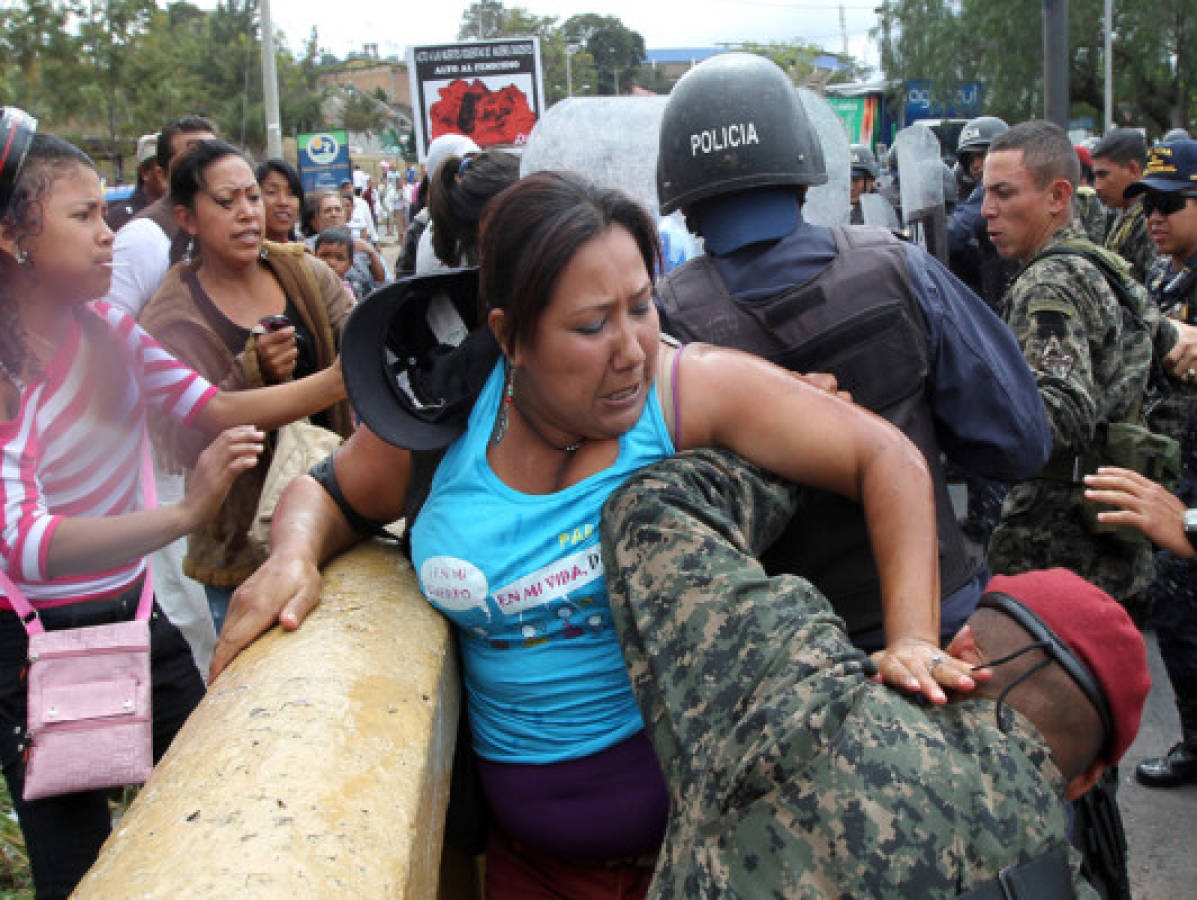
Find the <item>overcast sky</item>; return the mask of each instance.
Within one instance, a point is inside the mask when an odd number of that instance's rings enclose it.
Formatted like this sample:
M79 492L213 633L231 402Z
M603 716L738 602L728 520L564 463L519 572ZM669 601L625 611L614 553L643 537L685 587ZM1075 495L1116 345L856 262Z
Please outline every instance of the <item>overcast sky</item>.
M723 42L804 40L834 52L842 51L846 32L849 53L877 66L878 53L868 34L875 23L875 2L848 0L842 5L844 29L840 25L841 4L826 0L787 3L780 0L685 0L666 3L659 0L514 0L504 5L523 8L534 14L558 16L561 22L578 12L617 16L628 27L643 35L647 49L690 46L713 46ZM272 0L271 11L276 29L284 30L289 44L298 48L315 25L321 46L341 57L368 42L378 42L381 55L403 55L407 46L455 41L463 10L470 4L462 0L426 0L420 3L383 3L378 0ZM216 4L209 0L198 5L211 7Z

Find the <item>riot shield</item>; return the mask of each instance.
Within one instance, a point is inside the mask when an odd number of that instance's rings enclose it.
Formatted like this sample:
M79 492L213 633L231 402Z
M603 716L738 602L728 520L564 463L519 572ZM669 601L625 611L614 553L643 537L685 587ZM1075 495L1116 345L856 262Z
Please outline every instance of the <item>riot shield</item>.
M842 121L825 99L807 88L797 89L809 122L819 137L828 178L826 184L808 187L802 217L809 222L821 225L848 224L851 209L850 194L850 142Z
M904 221L911 227L912 237L942 262L947 261L946 218L944 204L942 165L939 143L934 133L924 125L916 124L899 131L894 142L900 175L900 194Z
M890 202L883 196L877 193L865 193L860 196L860 204L863 224L884 228L894 231L899 231L901 227L897 214Z
M603 186L617 188L631 195L657 220L664 246L666 270L703 251L701 239L689 233L680 212L664 218L660 217L656 181L660 126L668 97L620 97L568 98L553 105L535 125L524 147L521 158L521 177L542 170L572 170Z
M622 97L570 98L557 102L544 114L531 131L521 157L521 176L546 169L567 169L576 171L602 186L619 188L634 197L656 217L659 211L656 184L656 170L660 125L668 97Z

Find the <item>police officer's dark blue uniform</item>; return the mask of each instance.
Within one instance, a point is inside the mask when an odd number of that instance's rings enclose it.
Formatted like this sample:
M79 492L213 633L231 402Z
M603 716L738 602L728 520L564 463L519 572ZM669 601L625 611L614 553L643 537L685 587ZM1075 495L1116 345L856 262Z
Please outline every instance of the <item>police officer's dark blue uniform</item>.
M657 181L663 210L682 207L707 244L706 268L713 268L726 300L703 299L703 304L732 304L740 310L770 306L779 297L801 291L808 284L828 285L825 300L793 297L789 310L824 301L829 311L848 304L843 278L877 275L888 290L911 298L910 318L923 348L908 347L909 354L925 353L926 373L916 403L935 434L920 443L935 472L939 451L969 471L991 478L1014 480L1033 476L1047 460L1051 447L1050 429L1033 378L1009 329L965 285L919 247L898 244L878 229L835 230L805 222L799 209L803 186L825 180L822 159L802 111L787 95L788 81L771 63L742 54L727 54L694 69L684 91L674 90L663 121ZM686 308L685 289L713 279L687 278L684 266L662 284L663 329L685 337L763 352L731 327L732 311L721 317L720 305ZM948 585L941 575L947 595L942 598L941 624L948 633L972 612L987 576L975 563L954 569L958 583ZM738 134L781 135L777 144L742 142L733 152L704 153L705 143L713 143L726 128L719 116L740 124ZM845 263L841 247L855 234L862 242ZM827 275L846 265L856 270L838 280ZM870 636L853 630L853 640L868 647ZM754 116L769 120L770 129L753 126ZM704 68L712 83L699 85L696 77ZM820 358L816 356L809 368L820 371Z

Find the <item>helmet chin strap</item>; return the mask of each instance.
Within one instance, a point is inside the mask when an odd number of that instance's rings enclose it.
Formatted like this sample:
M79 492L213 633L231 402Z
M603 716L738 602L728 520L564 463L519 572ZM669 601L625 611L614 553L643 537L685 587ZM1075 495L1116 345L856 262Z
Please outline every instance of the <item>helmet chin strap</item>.
M972 672L985 668L990 668L1008 663L1029 652L1037 649L1043 650L1047 656L1010 682L1002 691L997 698L995 711L996 723L999 729L1004 733L1008 732L1011 725L1008 717L1003 716L1005 702L1008 695L1013 689L1033 675L1047 666L1053 661L1050 654L1051 646L1049 641L1039 640L1030 643L1021 648L999 658L980 665L972 666Z

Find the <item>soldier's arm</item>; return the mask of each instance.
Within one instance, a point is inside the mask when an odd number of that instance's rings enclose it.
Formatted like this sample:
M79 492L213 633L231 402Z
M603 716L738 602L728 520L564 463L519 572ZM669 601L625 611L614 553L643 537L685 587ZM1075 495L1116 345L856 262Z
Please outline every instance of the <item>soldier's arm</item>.
M907 254L912 286L923 313L931 374L926 395L936 420L938 441L950 460L973 474L1009 482L1037 475L1052 451L1052 434L1034 376L1024 360L1020 346L1007 327L978 296L930 256L912 247Z
M1011 288L1007 316L1009 325L1033 374L1051 429L1054 452L1082 449L1090 443L1095 432L1099 407L1089 340L1098 341L1101 315L1093 308L1093 300L1072 269L1066 266L1040 264L1040 272L1025 275Z

